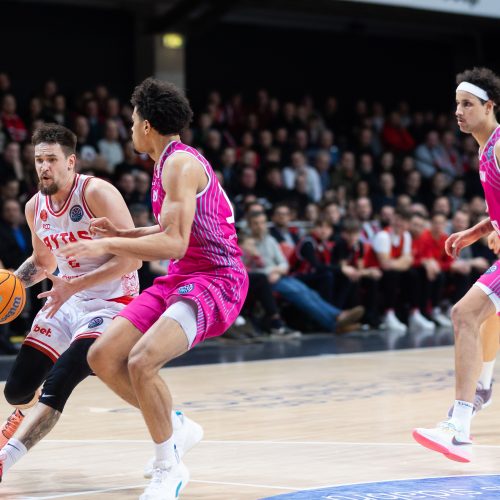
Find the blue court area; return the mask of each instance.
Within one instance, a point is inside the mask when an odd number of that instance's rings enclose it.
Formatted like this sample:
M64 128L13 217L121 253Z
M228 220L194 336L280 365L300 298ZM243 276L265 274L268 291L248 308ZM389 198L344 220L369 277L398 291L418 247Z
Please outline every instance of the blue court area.
M404 480L335 486L314 490L307 490L270 497L266 499L299 500L401 500L434 499L444 498L449 500L456 499L498 500L500 496L500 475L482 475L478 476L459 476Z

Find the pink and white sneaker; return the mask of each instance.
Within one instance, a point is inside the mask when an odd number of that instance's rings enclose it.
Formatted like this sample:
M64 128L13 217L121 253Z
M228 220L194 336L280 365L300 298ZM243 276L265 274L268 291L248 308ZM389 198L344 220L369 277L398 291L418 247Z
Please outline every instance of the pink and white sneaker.
M472 457L472 441L455 423L450 420L446 420L440 423L434 429L418 428L414 429L412 434L414 439L423 446L429 449L443 454L447 458L455 461L467 463L471 461Z

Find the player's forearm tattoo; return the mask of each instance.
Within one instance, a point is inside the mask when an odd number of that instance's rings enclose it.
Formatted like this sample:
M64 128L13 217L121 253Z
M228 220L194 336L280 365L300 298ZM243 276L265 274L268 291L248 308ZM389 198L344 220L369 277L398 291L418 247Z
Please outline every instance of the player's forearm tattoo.
M57 422L61 414L58 410L50 409L50 412L41 419L32 429L28 431L26 435L22 440L22 442L29 451L35 444L37 444L41 440L50 432Z
M15 273L16 275L21 281L26 288L36 283L36 278L40 270L30 258L21 265Z

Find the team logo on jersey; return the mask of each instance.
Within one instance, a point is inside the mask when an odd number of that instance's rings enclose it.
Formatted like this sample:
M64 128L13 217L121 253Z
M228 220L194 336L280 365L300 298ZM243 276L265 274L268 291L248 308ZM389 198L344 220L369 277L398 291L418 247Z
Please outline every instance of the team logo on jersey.
M496 265L492 265L485 273L485 274L489 274L493 273L497 270L497 266Z
M490 160L491 160L492 156L493 156L494 146L495 145L493 145L489 147L487 151L487 159Z
M44 209L42 209L40 213L40 219L45 222L47 220L48 216L47 211Z
M79 205L74 205L70 210L70 217L73 222L79 222L83 217L84 213L82 207Z
M186 294L190 292L194 289L194 285L193 284L189 284L183 286L178 289L178 293L181 294Z
M103 324L103 318L101 317L94 317L88 324L88 328L90 329L95 328Z

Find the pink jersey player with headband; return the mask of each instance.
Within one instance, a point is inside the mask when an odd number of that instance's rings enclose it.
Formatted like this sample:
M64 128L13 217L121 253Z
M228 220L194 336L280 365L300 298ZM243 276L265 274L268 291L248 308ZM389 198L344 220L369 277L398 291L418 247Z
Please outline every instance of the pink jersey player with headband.
M491 223L496 232L500 235L500 166L497 158L495 154L495 146L500 139L500 126L498 126L491 135L479 154L480 162L480 179L484 190L486 202ZM475 284L478 286L490 296L494 295L497 299L493 301L497 307L497 314L500 314L500 261L496 261L479 279Z
M460 462L469 462L473 459L472 451L471 428L472 416L490 404L492 396L493 361L483 353L485 339L498 337L498 323L489 321L495 312L500 315L500 260L497 260L477 281L453 308L451 314L455 339L455 401L448 411L448 418L433 428L417 428L413 430L413 437L419 444L452 460ZM461 131L472 135L479 145L480 179L484 190L489 217L480 221L470 228L451 234L445 242L446 252L452 256L458 256L461 250L490 234L492 246L497 245L500 232L500 126L496 118L497 111L500 104L500 77L488 68L476 67L457 75L456 102L456 118ZM485 360L481 370L479 366L481 359Z

